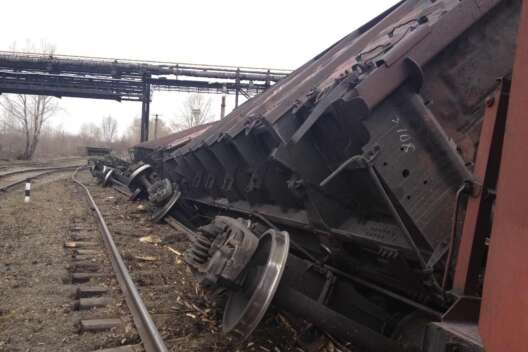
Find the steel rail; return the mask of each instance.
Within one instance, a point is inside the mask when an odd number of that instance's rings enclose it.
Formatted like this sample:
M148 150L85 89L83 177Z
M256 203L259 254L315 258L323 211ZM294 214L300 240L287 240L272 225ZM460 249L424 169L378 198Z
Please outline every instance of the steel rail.
M34 172L56 170L65 169L69 168L70 169L75 169L81 166L82 165L70 165L72 166L67 166L47 167L34 168L30 169L18 170L0 174L0 178L11 176L19 174Z
M103 217L103 216L89 190L83 183L76 178L76 176L80 168L77 168L72 175L72 180L84 190L90 205L90 208L94 211L105 245L110 253L110 257L113 269L115 273L139 334L143 343L146 352L168 352L167 348L146 307L131 277L113 239L112 235Z
M6 192L10 189L16 186L25 182L29 179L34 179L47 175L54 173L70 171L75 168L76 168L80 167L76 165L77 166L71 166L53 169L54 170L49 170L36 175L30 177L26 177L20 180L15 181L6 185L0 187L0 192Z

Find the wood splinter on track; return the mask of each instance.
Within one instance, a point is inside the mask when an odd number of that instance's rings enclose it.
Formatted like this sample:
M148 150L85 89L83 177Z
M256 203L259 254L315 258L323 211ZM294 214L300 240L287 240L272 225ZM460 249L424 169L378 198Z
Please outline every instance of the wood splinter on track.
M182 256L182 253L174 249L169 246L166 246L169 250L178 256Z

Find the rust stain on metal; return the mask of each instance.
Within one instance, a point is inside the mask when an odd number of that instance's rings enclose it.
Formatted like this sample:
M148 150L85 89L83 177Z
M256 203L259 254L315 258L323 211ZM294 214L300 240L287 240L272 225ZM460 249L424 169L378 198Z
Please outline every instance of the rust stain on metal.
M492 215L493 196L489 193L495 191L500 162L509 90L509 82L505 81L500 86L494 96L486 99L486 110L477 153L474 171L476 182L473 190L477 195L469 199L467 206L465 220L459 247L453 287L460 294L470 294L477 295L480 289L481 283L479 277L483 259L486 251L485 238L489 235L490 219Z
M494 222L491 237L481 313L480 330L487 352L526 352L526 335L528 331L528 262L527 258L528 242L528 166L526 160L528 153L528 121L526 117L528 105L528 6L524 2L522 13L522 18L518 38L517 56L513 72L512 91L510 100L498 187L498 193L494 213Z

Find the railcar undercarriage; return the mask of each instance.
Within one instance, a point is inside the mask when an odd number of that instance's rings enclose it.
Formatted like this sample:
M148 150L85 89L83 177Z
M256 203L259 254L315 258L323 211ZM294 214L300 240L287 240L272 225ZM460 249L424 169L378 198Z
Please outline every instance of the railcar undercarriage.
M489 97L499 88L506 94L512 69L521 1L416 1L401 2L332 46L272 87L239 107L224 119L201 129L181 132L147 150L143 144L136 146L131 164L110 157L91 160L92 172L105 185L112 183L135 198L147 196L153 206L153 220L172 222L186 232L192 242L185 259L204 286L229 292L223 322L224 331L249 336L272 303L322 330L344 340L352 340L372 351L443 351L455 344L460 352L482 350L478 343L446 331L441 322L460 322L460 312L471 317L481 296L485 259L484 254L468 291L459 292L452 286L467 198L483 191L472 173L486 109L494 103Z

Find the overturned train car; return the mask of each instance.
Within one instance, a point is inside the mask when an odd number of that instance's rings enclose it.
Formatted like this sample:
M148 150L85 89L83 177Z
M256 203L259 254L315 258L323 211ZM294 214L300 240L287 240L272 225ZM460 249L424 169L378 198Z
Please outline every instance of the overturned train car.
M456 343L457 351L481 350L478 339L466 338L450 325L451 317L468 318L471 304L459 304L469 295L474 303L480 299L485 260L480 265L481 273L469 292L457 292L452 285L466 200L479 187L472 173L487 97L498 87L498 79L511 73L521 1L404 0L327 49L274 86L243 104L221 121L159 141L136 147L135 162L126 170L117 170L121 183L149 197L158 207L153 219L160 220L167 216L178 222L194 242L185 257L205 285L225 287L229 293L224 316L224 330L249 335L272 303L322 330L373 351L442 351Z

